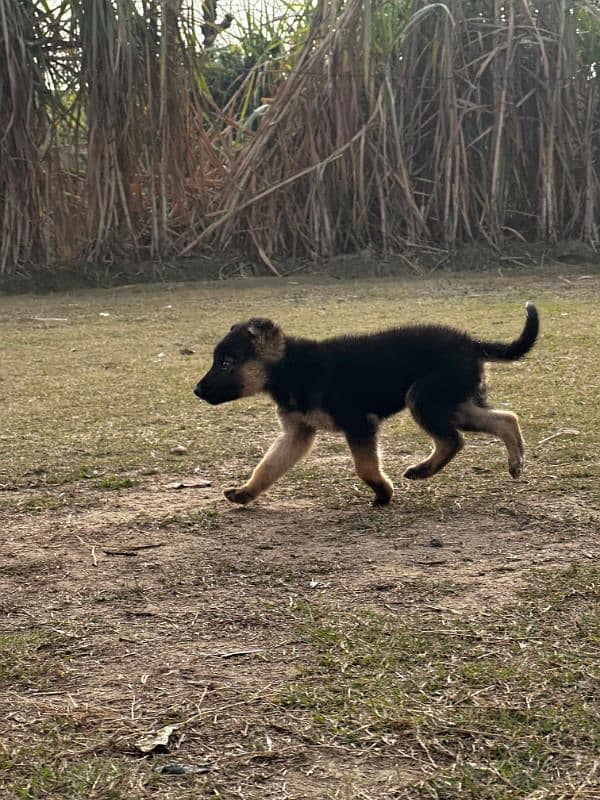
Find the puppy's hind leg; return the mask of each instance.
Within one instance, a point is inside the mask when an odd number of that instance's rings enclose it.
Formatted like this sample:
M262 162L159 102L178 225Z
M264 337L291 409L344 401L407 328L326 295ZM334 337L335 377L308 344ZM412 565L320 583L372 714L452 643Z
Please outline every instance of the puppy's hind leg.
M442 376L435 376L413 384L407 395L407 405L414 419L433 439L434 447L429 457L421 462L411 466L404 472L404 477L411 480L419 480L431 477L444 468L460 451L464 446L464 440L453 420L455 408L451 400L447 398L447 380Z
M503 441L507 449L509 472L513 478L519 477L523 471L524 463L524 443L518 421L517 415L509 411L501 411L480 406L469 400L459 406L456 416L458 426L463 430L490 433Z
M305 455L309 452L314 441L316 431L312 428L302 424L295 424L285 423L284 431L271 446L253 472L249 480L242 487L227 489L224 493L225 497L231 502L243 505L247 505L267 489Z
M449 428L446 435L438 437L433 436L434 447L429 457L423 461L409 467L405 471L403 476L407 479L412 480L419 480L431 477L444 468L460 451L464 445L463 437L456 431Z

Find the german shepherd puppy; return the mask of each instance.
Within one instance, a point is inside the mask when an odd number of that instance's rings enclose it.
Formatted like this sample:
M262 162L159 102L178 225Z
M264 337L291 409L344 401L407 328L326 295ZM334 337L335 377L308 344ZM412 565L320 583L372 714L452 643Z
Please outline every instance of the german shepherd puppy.
M533 346L540 330L537 309L528 302L526 322L521 335L510 344L481 341L453 328L435 325L423 325L395 328L374 334L341 336L320 341L288 336L270 319L256 318L235 325L216 347L212 367L196 386L195 395L213 405L265 392L275 401L283 430L244 485L224 491L228 501L244 505L257 498L309 451L319 429L342 432L348 442L358 476L374 490L374 505L387 505L393 496L393 485L380 467L377 443L378 428L383 420L407 407L418 424L433 438L433 449L429 457L405 470L404 477L412 480L429 478L441 470L465 446L461 431L482 431L500 438L508 450L508 471L514 479L521 474L524 462L524 444L516 414L492 409L486 404L484 362L520 360Z

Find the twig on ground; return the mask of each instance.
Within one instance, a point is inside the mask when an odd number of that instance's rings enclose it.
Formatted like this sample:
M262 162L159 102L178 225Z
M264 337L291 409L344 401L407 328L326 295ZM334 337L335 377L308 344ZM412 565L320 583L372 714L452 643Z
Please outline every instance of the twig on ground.
M555 433L543 439L538 442L538 447L562 436L575 436L580 434L580 431L575 429L560 429Z

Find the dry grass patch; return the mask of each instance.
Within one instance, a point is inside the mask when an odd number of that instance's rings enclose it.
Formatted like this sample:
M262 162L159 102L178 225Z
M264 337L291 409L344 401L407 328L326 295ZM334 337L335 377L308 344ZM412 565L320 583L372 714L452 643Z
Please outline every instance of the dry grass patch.
M594 751L598 720L591 693L598 660L596 561L598 557L600 425L595 356L600 342L599 279L511 273L504 276L465 274L371 282L308 279L141 287L40 297L0 298L0 328L5 346L0 371L0 395L5 423L0 430L0 512L4 534L0 582L0 794L25 800L191 799L217 797L229 800L411 798L590 798L597 792ZM222 488L247 475L277 430L269 402L257 397L217 409L199 404L191 390L209 362L214 343L234 321L256 314L272 316L293 333L321 336L418 320L443 320L495 339L510 339L520 330L526 298L539 304L543 328L539 345L523 363L492 367L490 397L520 413L530 458L523 481L508 478L502 446L478 435L442 475L420 485L404 485L398 475L429 443L405 416L391 420L384 429L385 465L398 484L397 498L388 509L373 510L340 439L324 435L313 454L249 509L234 509L221 498ZM166 752L143 757L134 744L140 737L169 724L179 725ZM153 767L177 762L212 770L182 776L161 776ZM174 490L169 483L201 477L212 481L207 488ZM179 443L188 449L179 456L170 451Z
M368 330L415 320L449 322L484 336L509 339L521 329L524 299L534 298L541 308L542 339L532 356L520 364L492 367L490 395L494 403L519 411L529 446L528 484L513 484L514 496L528 492L533 485L564 493L565 485L589 495L595 483L600 427L592 389L597 383L594 353L600 343L595 279L571 283L535 276L495 278L450 278L368 282L289 280L191 286L141 287L115 291L79 292L49 298L0 298L4 352L0 381L6 425L1 435L0 483L6 489L74 483L100 488L125 489L130 481L155 482L157 474L191 474L195 468L218 481L243 474L269 443L278 425L268 403L259 397L216 409L200 406L190 391L208 364L213 345L232 322L254 313L269 314L294 333L322 336L345 331ZM432 505L439 496L442 505L488 501L497 489L505 492L503 448L470 436L471 448L436 481L401 490L405 511ZM344 481L343 496L348 494L349 458L337 438L324 436L315 457L303 463L278 492L324 480L332 495L340 478ZM398 475L415 452L425 452L429 443L404 415L389 422L382 437L390 474ZM170 453L177 443L189 448L185 456ZM181 355L182 345L195 351L192 356ZM455 478L459 475L468 481L469 491Z
M280 700L284 708L311 713L313 735L325 744L333 742L365 753L375 751L410 764L419 763L425 777L392 795L399 798L466 798L481 799L574 796L591 798L600 785L597 756L600 739L600 721L595 697L600 651L599 570L574 567L560 574L539 573L533 576L533 588L522 592L522 602L468 621L453 619L440 623L418 613L412 619L399 619L396 614L369 614L356 610L334 617L313 604L296 607L293 616L311 650L302 679L289 687Z

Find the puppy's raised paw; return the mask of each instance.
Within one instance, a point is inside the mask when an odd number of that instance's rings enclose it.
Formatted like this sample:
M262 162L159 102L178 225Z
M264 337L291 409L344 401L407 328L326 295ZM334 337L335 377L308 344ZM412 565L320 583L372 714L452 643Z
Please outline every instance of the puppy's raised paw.
M423 480L429 478L431 475L431 470L428 464L417 464L407 468L403 474L403 478L410 480Z
M224 491L224 497L230 502L242 505L246 505L252 501L254 497L251 493L241 488L230 488Z

